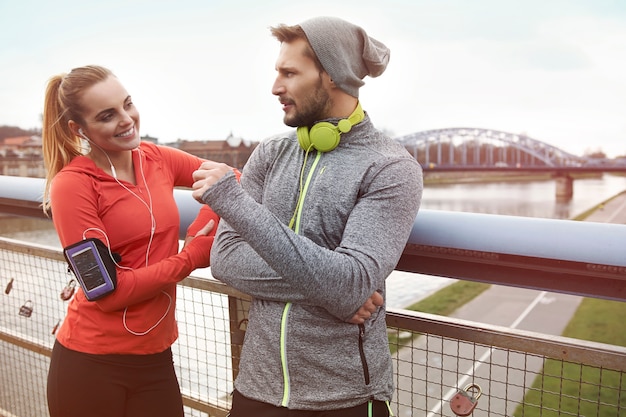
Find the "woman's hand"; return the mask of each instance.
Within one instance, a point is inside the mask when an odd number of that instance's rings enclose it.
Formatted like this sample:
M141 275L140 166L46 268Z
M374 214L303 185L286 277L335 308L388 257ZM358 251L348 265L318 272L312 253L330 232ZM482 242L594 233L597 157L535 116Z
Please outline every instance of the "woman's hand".
M216 224L214 220L212 219L204 226L193 236L187 236L185 239L184 243L183 248L187 246L195 237L200 236L207 236L214 229Z

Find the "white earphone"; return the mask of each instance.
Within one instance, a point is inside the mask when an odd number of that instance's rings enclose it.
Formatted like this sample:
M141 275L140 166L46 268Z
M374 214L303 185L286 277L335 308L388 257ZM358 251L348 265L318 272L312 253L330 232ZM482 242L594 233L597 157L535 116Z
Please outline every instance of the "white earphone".
M108 155L102 148L95 143L90 140L84 133L81 127L78 130L79 135L84 139L88 141L90 144L94 145L98 148L104 153L107 158L109 162L112 176L117 180L117 177L115 168Z

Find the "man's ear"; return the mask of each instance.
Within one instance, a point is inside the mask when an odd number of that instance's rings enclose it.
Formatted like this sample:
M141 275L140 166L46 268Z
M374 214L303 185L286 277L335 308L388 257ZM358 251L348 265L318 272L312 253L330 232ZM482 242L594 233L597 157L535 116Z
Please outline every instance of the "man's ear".
M322 74L322 79L324 84L328 85L329 88L334 89L338 88L338 87L332 79L328 73L324 72Z

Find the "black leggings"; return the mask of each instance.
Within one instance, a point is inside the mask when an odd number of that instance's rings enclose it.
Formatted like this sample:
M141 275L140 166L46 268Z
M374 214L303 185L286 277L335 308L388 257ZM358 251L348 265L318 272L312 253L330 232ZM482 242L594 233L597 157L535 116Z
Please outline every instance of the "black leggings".
M354 407L343 409L323 411L293 410L268 404L247 398L235 390L233 393L232 406L229 416L232 417L390 417L389 409L386 403L382 401L373 401L371 406L367 403Z
M78 352L68 349L56 342L53 348L48 377L47 395L50 417L183 417L182 397L174 369L171 348L159 354L143 355L95 355Z

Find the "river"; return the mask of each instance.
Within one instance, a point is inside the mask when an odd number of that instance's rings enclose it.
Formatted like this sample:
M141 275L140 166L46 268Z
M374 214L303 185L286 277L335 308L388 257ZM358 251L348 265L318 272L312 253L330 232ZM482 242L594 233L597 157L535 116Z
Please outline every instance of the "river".
M567 219L574 217L603 201L621 192L626 190L626 177L606 174L602 177L579 179L574 180L574 194L571 200L565 201L556 201L556 184L554 180L523 182L478 183L470 184L435 185L425 187L423 195L422 208L437 210L456 211L544 218Z

